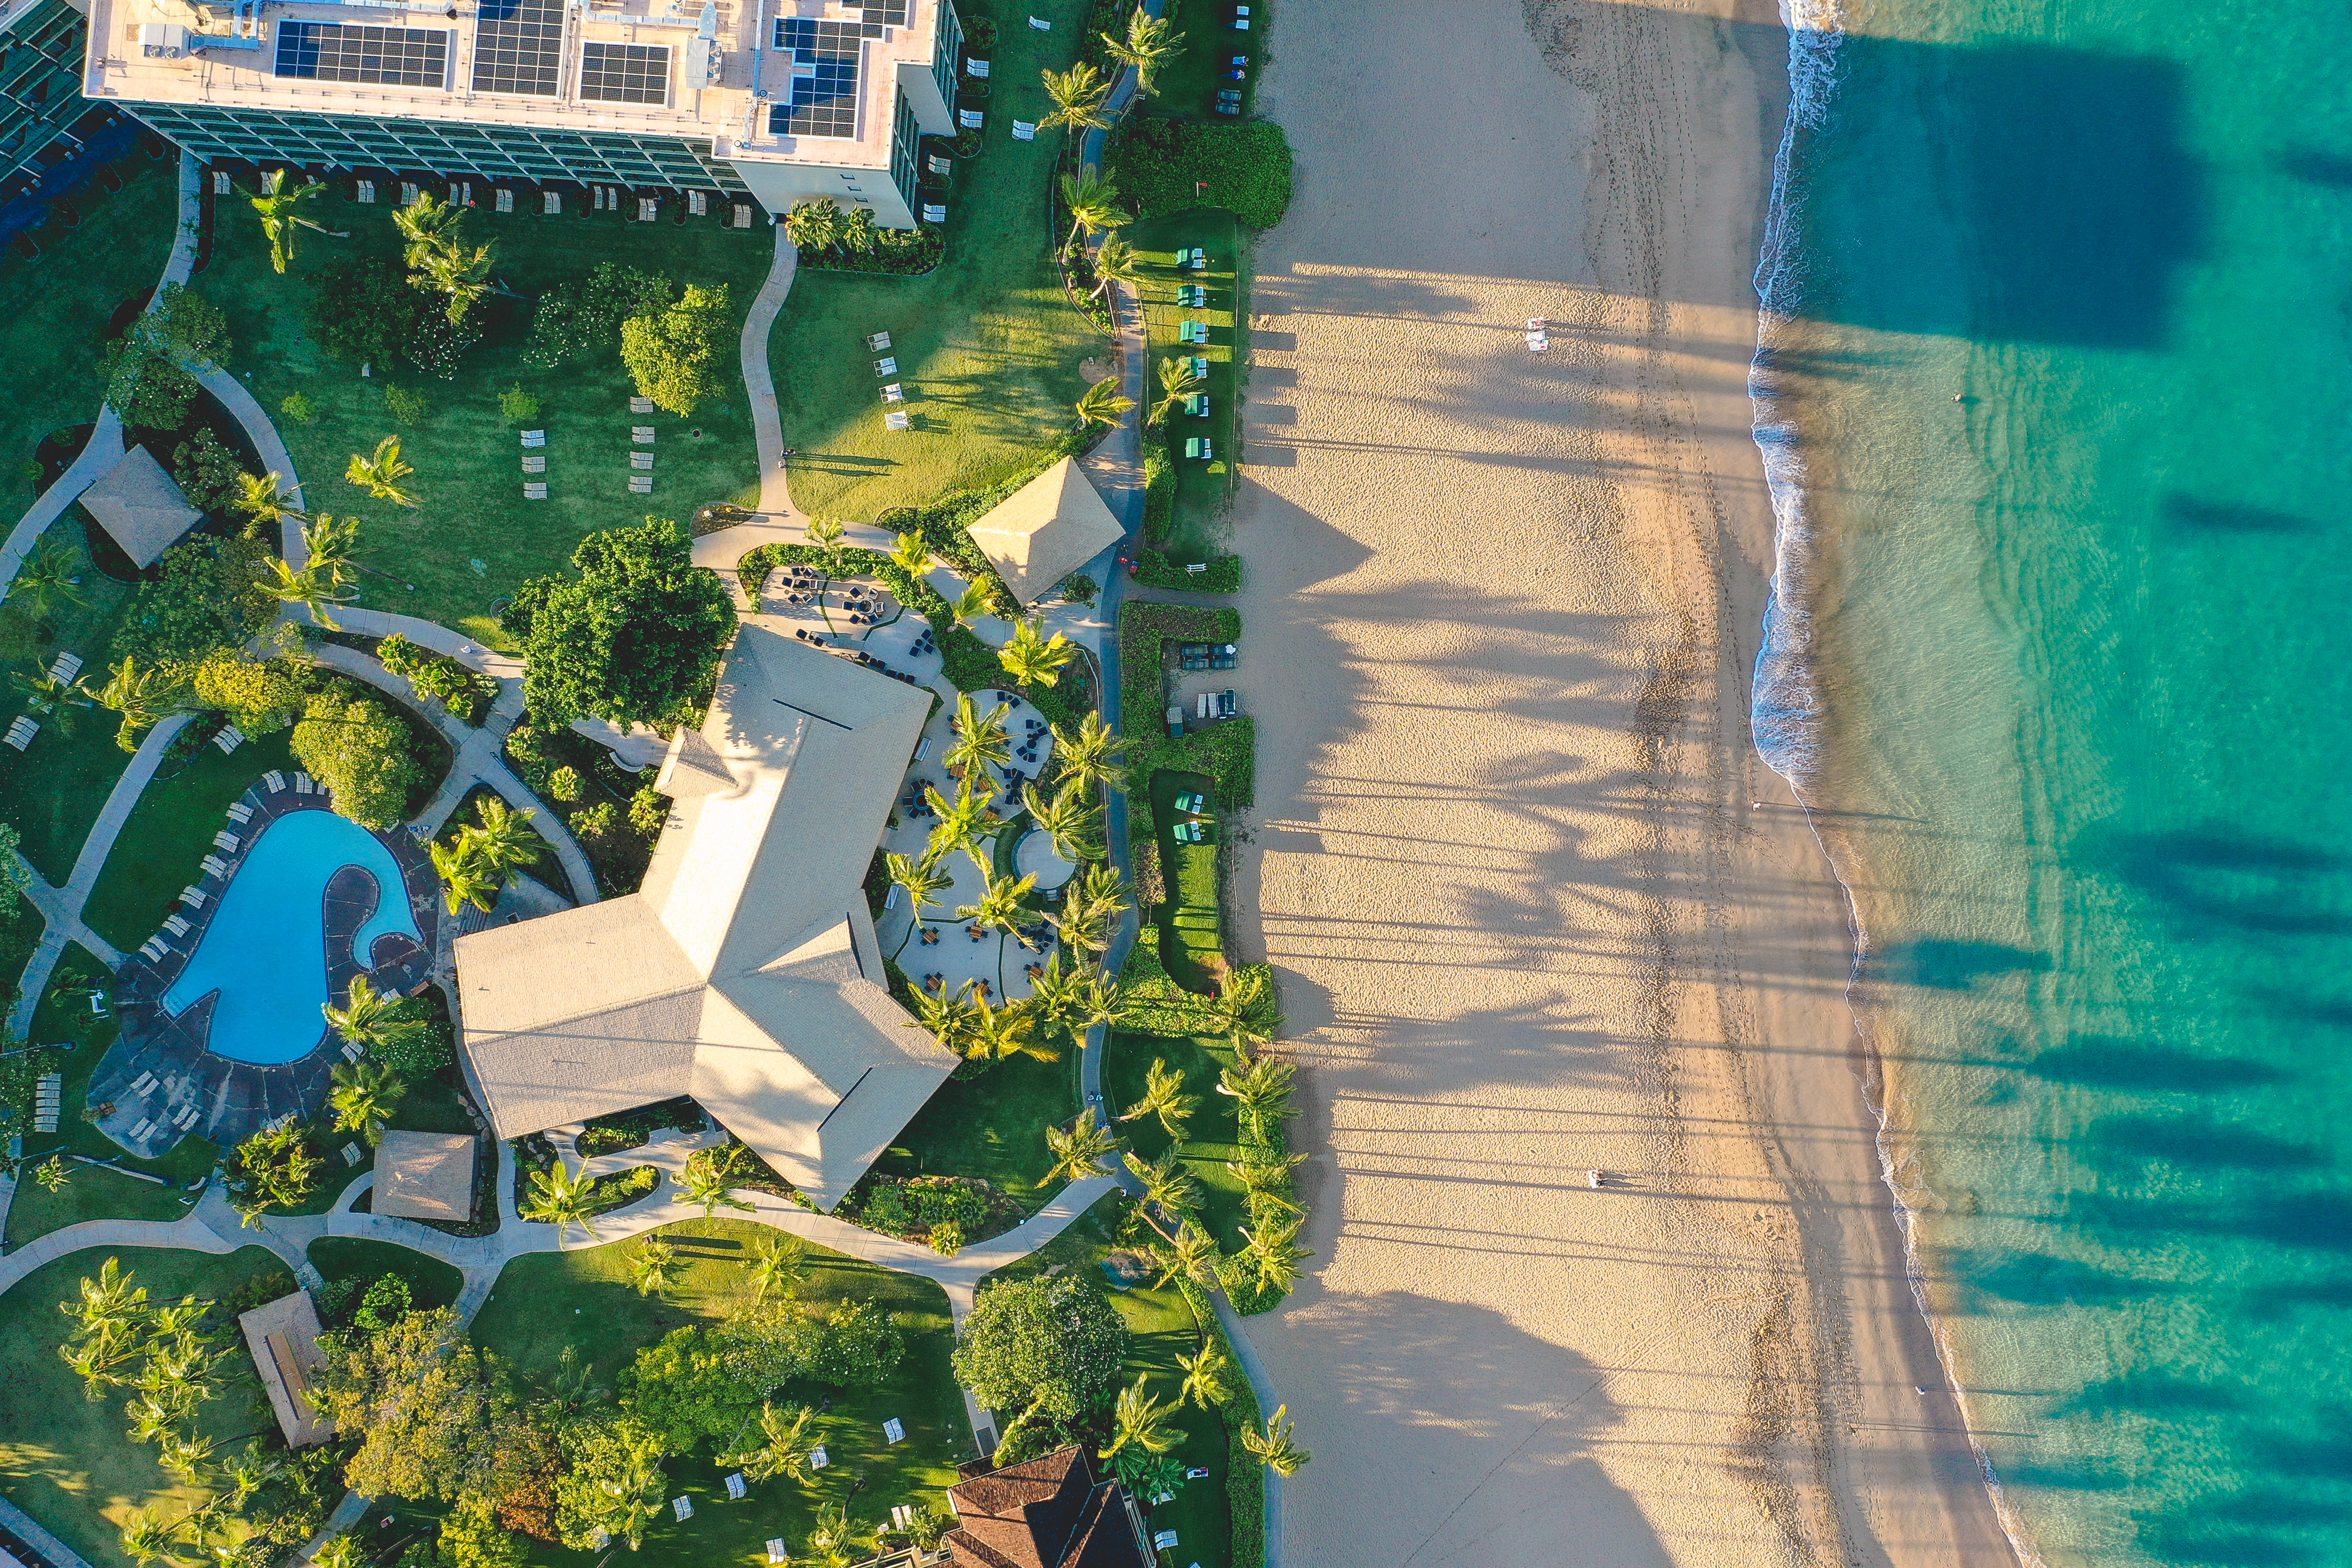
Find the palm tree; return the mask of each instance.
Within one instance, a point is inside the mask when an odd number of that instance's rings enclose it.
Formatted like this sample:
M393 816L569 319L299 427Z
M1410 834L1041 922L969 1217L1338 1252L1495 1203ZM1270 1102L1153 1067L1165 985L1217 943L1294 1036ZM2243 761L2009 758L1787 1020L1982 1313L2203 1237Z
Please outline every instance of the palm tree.
M1130 1149L1123 1155L1123 1163L1144 1186L1143 1199L1181 1226L1197 1207L1201 1190L1197 1179L1181 1162L1173 1143L1157 1161L1145 1161ZM1155 1222L1164 1239L1173 1243L1176 1238Z
M1082 423L1098 423L1108 426L1117 426L1123 415L1136 406L1134 401L1123 395L1119 389L1119 377L1108 376L1091 384L1073 406Z
M389 434L380 440L371 455L352 455L345 476L347 483L366 489L372 497L412 509L419 505L415 497L398 483L415 473L414 467L402 460L400 438L395 434Z
M717 1458L721 1466L737 1466L751 1481L762 1482L785 1474L804 1485L812 1484L815 1476L811 1462L821 1443L821 1434L814 1429L817 1412L804 1405L789 1406L780 1410L773 1403L762 1403L759 1424L764 1441L761 1446Z
M1182 1138L1187 1119L1199 1107L1199 1097L1183 1093L1184 1074L1170 1066L1165 1059L1156 1057L1148 1071L1144 1096L1117 1119L1122 1123L1136 1120L1147 1114L1154 1115L1171 1138Z
M334 1130L357 1133L372 1148L380 1141L390 1111L402 1096L404 1087L397 1075L382 1063L363 1058L359 1061L341 1064L333 1069L330 1103L335 1113Z
M1082 1000L1088 980L1088 969L1074 965L1066 967L1062 951L1057 946L1049 956L1044 967L1032 978L1032 1004L1043 1023L1070 1030L1083 1006Z
M184 693L183 681L168 670L138 670L133 658L128 655L113 670L107 684L95 694L99 705L121 716L118 742L124 750L136 750L141 737L169 713L177 710Z
M1131 288L1139 288L1144 277L1140 254L1130 244L1114 235L1106 238L1096 251L1093 266L1098 282L1089 297L1099 297L1114 284L1124 285Z
M1160 1289L1181 1278L1208 1290L1217 1285L1216 1267L1222 1256L1213 1239L1197 1225L1188 1221L1181 1225L1171 1243L1154 1249L1154 1256L1161 1270L1154 1288Z
M1190 1357L1179 1355L1178 1364L1186 1373L1178 1396L1180 1403L1188 1400L1205 1411L1223 1402L1228 1392L1227 1376L1232 1364L1213 1342L1204 1342L1198 1352Z
M825 568L828 578L843 575L844 561L842 549L846 531L845 525L836 518L818 517L806 525L805 535L811 543L825 552Z
M268 564L273 577L260 584L264 591L282 603L304 609L320 626L330 631L341 630L340 625L331 616L331 607L350 603L357 594L336 591L334 583L309 565L298 572L280 558L270 558Z
M1108 1445L1099 1451L1098 1457L1108 1460L1132 1446L1152 1453L1165 1453L1182 1439L1182 1430L1168 1419L1171 1408L1146 1391L1147 1378L1140 1378L1119 1391L1114 1409L1112 1432Z
M1047 1063L1060 1059L1060 1052L1045 1045L1034 1033L1035 1013L1024 1002L1010 1002L1001 1009L993 1008L983 996L972 999L970 1027L971 1056L980 1060L1002 1060L1020 1053Z
M1055 1161L1045 1178L1049 1182L1074 1182L1114 1174L1108 1161L1122 1150L1119 1142L1110 1129L1095 1121L1088 1111L1070 1129L1049 1125L1045 1136Z
M1024 786L1023 802L1037 826L1051 837L1058 853L1072 863L1082 863L1101 854L1101 811L1080 785L1067 781L1049 800L1033 785Z
M61 733L71 735L78 714L96 705L100 695L79 677L70 681L58 679L47 669L35 664L11 674L11 682L26 695L27 711L56 726Z
M1124 770L1118 760L1127 743L1103 721L1098 712L1088 711L1075 732L1057 727L1054 728L1055 746L1052 755L1066 779L1114 788L1124 781Z
M449 298L445 316L453 328L460 324L472 305L495 289L489 277L494 265L494 245L481 245L469 251L453 245L427 255L416 268L423 280L419 286L444 294Z
M287 504L293 492L281 489L281 476L274 471L265 476L240 474L237 477L237 493L230 502L231 508L266 527L278 527L288 518L300 519L305 514Z
M122 1267L118 1257L108 1257L96 1279L85 1277L79 1281L78 1301L60 1303L59 1312L76 1319L81 1333L95 1333L109 1325L130 1323L146 1313L148 1295L146 1287L135 1285L135 1277Z
M482 862L470 841L462 834L455 844L432 843L427 847L433 864L445 884L449 913L455 916L468 902L485 914L492 909L501 888L501 880Z
M1034 622L1025 619L1016 623L1013 636L998 653L999 664L1014 682L1051 686L1057 684L1061 671L1077 655L1077 648L1059 631L1047 639L1040 638Z
M1009 704L1000 703L983 717L980 716L969 692L959 693L957 714L951 725L956 738L942 756L942 766L969 776L982 764L1004 765L1011 756L1011 747L1003 721L1011 709Z
M763 1301L772 1294L787 1294L806 1269L808 1242L800 1235L785 1232L761 1238L754 1242L745 1257L756 1297Z
M1038 120L1039 129L1065 128L1073 140L1080 131L1107 128L1113 122L1106 103L1111 84L1102 72L1089 63L1081 62L1066 72L1041 69L1041 79L1055 108Z
M968 981L953 994L936 995L926 990L916 993L917 1018L907 1026L926 1029L945 1048L960 1055L969 1054L973 1044L980 1005L971 998L971 983Z
M455 246L457 231L464 217L464 209L420 192L415 200L393 213L396 230L405 242L404 262L412 269L420 269L429 256Z
M1047 912L1045 918L1054 927L1061 940L1073 947L1097 953L1105 952L1109 945L1116 917L1101 906L1087 903L1083 898L1074 896L1066 899L1060 913Z
M926 799L936 818L924 858L935 862L953 849L973 850L990 826L993 785L974 772L967 771L960 781L956 796L951 801L934 788L927 788Z
M1161 395L1152 407L1146 420L1147 425L1156 425L1163 421L1190 396L1202 389L1206 383L1192 371L1190 358L1171 355L1160 358L1156 371Z
M59 605L83 605L90 596L80 581L81 563L79 553L61 538L47 538L21 565L6 590L8 599L24 606L42 629L47 627Z
M422 1024L410 1017L405 998L377 990L366 974L354 975L348 990L345 1005L340 1009L328 1003L321 1003L321 1014L341 1040L370 1052L377 1051Z
M856 1557L861 1532L856 1522L847 1515L845 1504L832 1503L820 1509L807 1542L828 1568L842 1568Z
M1109 233L1129 222L1129 214L1114 204L1118 193L1115 182L1101 175L1096 166L1089 163L1075 173L1062 175L1059 191L1074 222L1065 248L1076 245L1080 234ZM1082 122L1091 126L1094 122L1058 119L1058 111L1040 120L1041 128L1059 123L1070 124L1074 130ZM1093 68L1083 63L1066 76L1094 75ZM1045 73L1050 93L1056 77L1051 71Z
M1034 873L1016 877L994 875L982 867L986 880L980 902L957 907L955 916L985 928L995 927L1009 933L1016 932L1030 912L1023 902L1034 889L1036 879Z
M1312 1454L1296 1445L1293 1424L1286 1417L1286 1404L1282 1406L1267 1419L1263 1434L1254 1428L1244 1428L1239 1436L1244 1448L1281 1476L1290 1477L1311 1459Z
M731 1148L726 1151L700 1150L689 1159L677 1182L681 1200L702 1207L706 1220L714 1217L717 1208L722 1206L743 1212L757 1212L754 1205L735 1197L734 1172Z
M677 1248L659 1239L648 1239L630 1257L631 1280L641 1297L667 1291L675 1283L678 1269Z
M219 1439L173 1430L162 1434L158 1456L159 1467L193 1483L205 1473L219 1446Z
M558 1226L559 1250L564 1247L564 1228L575 1223L593 1239L602 1239L590 1222L593 1183L573 1172L559 1158L554 1166L533 1173L529 1197L517 1211L523 1219Z
M1234 978L1209 1006L1224 1031L1234 1040L1237 1053L1246 1057L1251 1047L1262 1049L1269 1044L1286 1021L1276 1007L1270 988L1262 971L1245 970Z
M1307 1155L1275 1155L1262 1145L1246 1150L1243 1159L1227 1162L1226 1168L1241 1180L1255 1220L1271 1212L1305 1213L1304 1209L1286 1195L1291 1187L1295 1170L1307 1159Z
M1073 896L1082 899L1092 909L1107 919L1114 919L1129 908L1121 872L1115 866L1106 863L1088 868Z
M485 871L497 875L500 887L512 883L520 869L537 862L542 856L544 845L527 827L536 815L532 810L516 811L501 799L487 796L477 804L477 822L462 831L471 854Z
M1224 1069L1220 1076L1219 1092L1237 1099L1237 1112L1250 1127L1252 1142L1263 1144L1270 1141L1269 1124L1278 1126L1281 1121L1298 1113L1291 1103L1295 1067L1270 1055L1253 1059L1244 1056L1243 1061Z
M926 1507L917 1507L903 1531L911 1546L927 1552L937 1551L947 1533L957 1527L957 1518L952 1512Z
M121 1528L121 1540L124 1552L142 1568L161 1560L178 1561L178 1555L173 1549L177 1534L176 1523L166 1523L151 1511L137 1513Z
M1297 1235L1303 1223L1303 1216L1274 1218L1255 1228L1240 1228L1246 1245L1240 1256L1256 1270L1260 1291L1274 1293L1286 1293L1295 1285L1297 1276L1297 1262L1313 1255L1310 1250L1295 1245Z
M70 1180L70 1169L61 1154L52 1156L34 1170L34 1178L45 1190L53 1194L62 1191Z
M352 570L352 552L356 543L359 519L352 517L338 519L322 513L306 522L300 532L306 555L306 569L337 588L341 586Z
M895 538L889 555L893 562L911 577L919 579L928 571L930 562L930 550L919 530L909 527Z
M923 909L939 906L934 895L952 885L952 878L936 869L936 857L928 852L919 859L893 852L885 858L890 883L907 893L909 900L909 924L892 956L896 958L921 925Z
M369 1555L354 1537L347 1533L337 1535L327 1542L311 1560L312 1568L368 1568Z
M283 276L294 254L296 228L305 228L334 237L348 237L348 234L327 230L319 223L299 215L299 209L316 198L325 187L314 180L289 186L287 170L280 168L261 176L259 193L247 199L259 216L263 233L270 244L273 270Z
M995 614L995 596L984 580L975 580L968 584L950 607L951 614L958 624L969 628L981 620Z
M841 209L830 200L818 199L795 204L786 214L783 225L788 238L800 251L823 250L837 243L841 236Z
M1139 6L1130 16L1127 36L1124 40L1106 32L1100 36L1111 57L1136 70L1138 96L1151 96L1158 69L1184 49L1170 20L1150 15Z

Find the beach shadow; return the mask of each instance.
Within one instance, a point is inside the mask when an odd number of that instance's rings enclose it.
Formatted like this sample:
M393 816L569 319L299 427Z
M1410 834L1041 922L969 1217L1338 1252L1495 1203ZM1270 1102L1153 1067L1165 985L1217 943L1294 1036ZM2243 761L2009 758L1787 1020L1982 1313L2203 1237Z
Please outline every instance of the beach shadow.
M2174 492L2167 494L2159 505L2162 515L2175 531L2191 534L2287 535L2310 532L2318 526L2312 518L2260 507L2203 500Z
M2047 1413L2052 1417L2083 1415L2101 1415L2122 1411L2161 1416L2238 1411L2245 1407L2245 1397L2240 1391L2181 1379L2152 1375L2113 1379L2091 1385L2053 1406Z
M2043 972L2053 964L2046 954L1994 942L1950 938L1921 937L1895 943L1873 952L1864 963L1864 976L1870 980L1941 989L1968 989L1981 978L2013 974Z
M2133 1170L2148 1162L2159 1161L2191 1169L2201 1167L2268 1172L2315 1169L2332 1164L2332 1155L2321 1145L2279 1138L2245 1127L2218 1123L2207 1118L2116 1117L2095 1124L2074 1145L2110 1173Z
M2257 836L2223 826L2141 832L2101 827L2079 834L2071 857L2078 863L2108 871L2164 903L2174 920L2194 936L2234 931L2283 935L2336 935L2352 929L2352 904L2340 882L2342 865L2337 856L2289 840Z
M2296 147L2276 154L2272 158L2273 168L2293 178L2328 189L2352 190L2352 156L2316 149Z
M1979 1312L1998 1312L2006 1307L2105 1307L2170 1293L2179 1288L2168 1281L2127 1276L2074 1260L2032 1251L1952 1249L1943 1252L1944 1275L1957 1283L1968 1303L1963 1310Z
M2026 1071L2045 1080L2097 1087L2158 1092L2200 1094L2264 1086L2284 1081L2284 1073L2268 1063L2247 1058L2209 1057L2126 1039L2076 1034L2066 1044L2049 1049L2024 1064Z

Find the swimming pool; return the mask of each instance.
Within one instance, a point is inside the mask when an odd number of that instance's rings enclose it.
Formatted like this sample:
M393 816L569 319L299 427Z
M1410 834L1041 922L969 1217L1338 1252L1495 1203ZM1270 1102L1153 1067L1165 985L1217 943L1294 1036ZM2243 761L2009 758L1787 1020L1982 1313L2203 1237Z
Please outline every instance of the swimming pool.
M320 1044L325 1028L320 1008L330 1000L323 901L328 883L342 866L356 866L373 879L378 894L376 909L353 937L353 956L364 966L377 938L397 933L423 942L410 910L404 876L390 850L371 831L327 810L303 810L282 817L265 830L238 866L186 967L163 996L163 1006L176 1017L217 990L207 1045L212 1053L258 1066L299 1061Z

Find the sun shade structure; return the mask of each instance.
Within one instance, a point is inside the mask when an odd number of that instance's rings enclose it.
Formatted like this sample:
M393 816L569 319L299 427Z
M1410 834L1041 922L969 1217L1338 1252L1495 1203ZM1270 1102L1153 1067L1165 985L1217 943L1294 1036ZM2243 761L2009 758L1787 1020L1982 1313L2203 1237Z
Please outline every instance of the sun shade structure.
M140 570L150 567L204 516L144 446L133 446L104 475L81 494L80 504Z
M862 883L929 708L931 695L795 642L789 622L757 616L742 622L703 727L676 737L656 786L675 801L640 893L463 936L455 944L467 1072L501 1139L688 1094L816 1204L829 1211L959 1063L891 998Z
M1064 458L1004 500L970 528L972 538L1024 605L1029 604L1124 537L1124 530L1074 459Z
M945 1538L955 1568L1151 1568L1157 1557L1145 1544L1144 1525L1122 1485L1114 1479L1096 1479L1084 1449L1073 1446L1029 1462L992 1470L987 1460L969 1461L962 1469L963 1479L947 1494L959 1522Z
M464 1223L472 1216L478 1141L470 1134L440 1134L406 1131L388 1131L383 1134L375 1157L373 1212L383 1215Z
M322 1327L310 1295L299 1290L240 1315L238 1322L289 1447L299 1448L322 1442L333 1435L334 1424L320 1416L310 1397L310 1379L324 1361L317 1341Z

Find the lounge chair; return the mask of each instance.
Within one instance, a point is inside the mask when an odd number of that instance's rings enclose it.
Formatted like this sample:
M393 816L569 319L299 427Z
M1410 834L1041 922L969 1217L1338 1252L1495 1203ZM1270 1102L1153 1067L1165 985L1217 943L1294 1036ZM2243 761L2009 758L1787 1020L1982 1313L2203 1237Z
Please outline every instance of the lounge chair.
M524 455L521 459L521 473L531 476L541 475L547 473L547 457L542 454L532 453Z
M884 357L874 361L875 373L881 379L898 375L898 367L895 357Z
M0 736L0 743L20 751L25 750L40 728L39 724L28 716L19 716L11 724L4 736Z
M886 428L892 431L905 431L910 427L910 417L906 412L895 410L886 413L885 421Z
M629 454L631 469L641 471L650 471L656 466L656 454L649 452L634 451Z
M656 406L650 398L633 394L629 401L631 413L642 415L654 413Z
M892 382L885 385L881 390L881 394L885 402L897 403L904 402L904 396L902 383Z
M632 440L635 444L653 444L656 441L656 428L651 426L634 426L632 430Z
M868 335L866 339L866 347L869 350L877 353L885 352L892 348L892 340L887 330Z
M530 430L520 433L520 444L525 448L536 448L547 446L547 434L542 430Z
M653 491L653 480L650 475L632 475L628 481L628 492L634 495L650 495Z
M1012 136L1015 141L1033 141L1035 138L1037 126L1034 123L1016 120L1012 124Z

